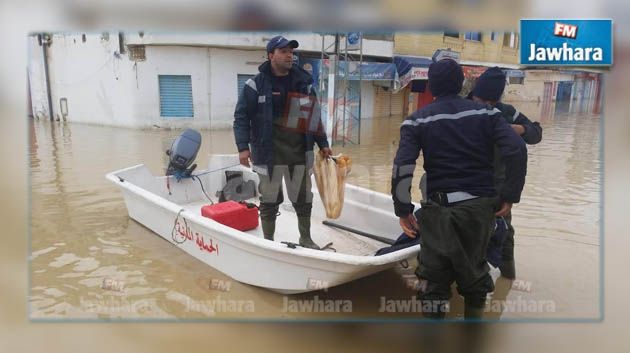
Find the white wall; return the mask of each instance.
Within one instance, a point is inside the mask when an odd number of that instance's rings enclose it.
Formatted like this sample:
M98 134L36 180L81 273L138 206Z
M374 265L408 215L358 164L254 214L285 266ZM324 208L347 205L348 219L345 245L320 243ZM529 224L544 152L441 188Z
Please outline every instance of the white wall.
M49 51L49 63L54 117L60 116L59 99L66 98L68 102L68 121L107 125L134 127L187 127L206 128L210 127L210 111L208 95L210 84L208 49L201 47L192 47L146 46L146 61L136 62L129 60L128 53L117 55L119 48L117 32L112 32L107 39L101 38L101 34L86 34L86 42L82 42L82 33L54 35L52 45ZM194 119L183 118L167 119L160 116L158 74L183 74L192 76ZM45 94L39 94L38 84L39 80L36 68L29 71L35 73L32 86L34 114L42 106L46 105ZM34 50L29 60L37 63L37 52Z
M256 75L258 72L258 66L265 61L265 51L234 50L217 48L208 48L210 60L209 66L211 71L210 76L209 98L211 106L211 128L226 128L232 126L234 112L237 101L237 74L247 74Z
M136 127L169 127L228 128L232 126L234 110L237 102L237 74L257 74L259 65L265 61L265 51L261 49L251 50L199 46L149 45L145 46L146 60L137 62L129 60L129 52L119 55L118 32L112 32L107 39L99 33L86 34L86 41L82 42L82 33L58 34L53 36L53 43L49 51L49 63L54 117L60 116L59 99L66 98L68 102L68 121L106 125ZM158 74L172 75L191 75L193 96L194 118L165 118L160 116ZM47 104L41 50L35 37L29 37L29 69L33 109L35 114L39 111L47 112ZM375 89L370 80L362 83L362 118L373 117L374 95ZM226 41L251 41L248 36L224 35L216 34L217 38ZM297 39L307 44L309 38L314 38L314 34L302 34L303 38Z
M136 123L141 126L179 127L210 128L210 108L209 99L210 79L208 49L201 47L169 46L145 46L146 61L138 62L138 87L133 87L136 98L134 102L134 112ZM190 75L192 84L193 118L172 118L160 116L159 75Z
M134 113L132 103L135 96L131 88L135 88L135 76L131 62L124 56L116 57L114 53L118 50L118 41L116 35L110 35L109 40L102 39L100 34L86 34L86 42L82 42L82 33L77 34L57 34L52 37L52 45L49 51L49 73L53 106L53 116L56 118L61 116L59 103L61 98L66 98L68 103L68 113L67 120L90 123L111 125L134 126ZM41 104L40 99L33 97L34 105Z

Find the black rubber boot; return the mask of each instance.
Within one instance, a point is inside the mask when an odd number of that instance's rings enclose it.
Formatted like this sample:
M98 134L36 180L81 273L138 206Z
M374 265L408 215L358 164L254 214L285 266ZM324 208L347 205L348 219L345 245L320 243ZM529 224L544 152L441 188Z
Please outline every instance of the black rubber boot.
M479 320L483 318L484 308L474 307L469 305L465 305L464 316L466 320Z
M263 232L264 237L265 239L273 241L274 240L275 226L275 220L272 221L268 220L261 220L261 224Z
M482 319L485 308L485 297L480 297L474 296L476 297L464 297L464 316L466 320L478 320Z
M421 300L420 303L422 306L422 314L425 318L433 320L442 320L445 318L448 308L446 304L441 303L437 303L433 300Z
M503 263L499 268L502 276L508 279L515 279L515 263L512 259L511 261L503 261Z
M307 248L318 250L322 249L311 239L310 230L311 221L310 217L298 217L298 227L300 235L299 242L300 246Z

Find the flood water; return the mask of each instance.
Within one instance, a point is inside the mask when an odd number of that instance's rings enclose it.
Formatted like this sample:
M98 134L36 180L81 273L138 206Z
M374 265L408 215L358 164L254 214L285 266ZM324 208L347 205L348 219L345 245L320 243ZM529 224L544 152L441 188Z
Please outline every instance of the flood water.
M182 131L156 129L142 130L30 120L31 233L29 316L34 319L89 319L106 318L163 319L247 318L264 319L296 318L303 319L422 318L420 313L381 310L383 302L389 300L407 301L416 294L412 262L409 268L396 268L324 291L286 296L237 282L188 255L128 217L121 192L105 178L105 173L142 163L156 174L163 174L168 160L164 152ZM597 319L600 314L600 194L602 178L600 160L600 116L560 113L541 115L541 106L534 103L513 103L533 120L540 121L544 129L542 143L529 147L528 175L521 202L513 208L513 223L516 230L517 281L512 282L499 277L497 268L491 272L496 281L496 290L490 297L487 318L516 319ZM389 192L392 160L397 148L400 119L392 117L362 121L361 145L333 146L333 151L348 154L353 160L353 170L348 182L385 193ZM235 153L232 131L202 131L203 143L196 162L204 170L210 153ZM454 294L448 318L463 316L463 300ZM316 304L337 305L336 312L318 312L305 306L292 310L309 301ZM416 171L415 186L422 171L419 167ZM414 200L419 201L420 193L414 188Z

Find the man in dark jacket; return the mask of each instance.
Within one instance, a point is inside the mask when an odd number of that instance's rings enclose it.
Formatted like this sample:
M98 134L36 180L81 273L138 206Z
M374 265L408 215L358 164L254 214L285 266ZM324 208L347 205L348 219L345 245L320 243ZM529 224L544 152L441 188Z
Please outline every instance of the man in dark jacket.
M451 295L450 286L454 280L465 301L465 318L470 319L481 318L485 305L486 296L494 287L485 257L487 245L493 229L495 216L502 216L508 213L514 203L519 202L525 178L527 155L524 143L501 117L498 109L460 97L463 80L462 68L452 59L443 59L429 66L429 88L436 98L434 102L415 112L404 121L400 130L400 141L392 172L392 190L395 212L405 233L413 238L421 228L421 250L418 257L419 265L416 273L423 284L419 294L425 316L443 318ZM422 202L422 211L417 221L414 216L410 192L413 173L420 150L424 156L424 168L427 174L427 187L428 199ZM492 181L494 149L497 144L506 165L506 181L498 197Z
M502 70L497 67L493 67L486 70L478 79L471 93L472 99L499 109L503 118L526 143L532 145L539 143L542 138L542 128L538 122L533 122L511 105L500 102L505 87L506 77ZM501 275L509 279L515 279L514 244L514 229L511 223L512 216L510 211L504 218L508 226L508 230L503 244L501 258L502 262L499 266ZM495 153L494 168L494 182L497 190L501 190L505 181L505 165L502 160L500 153Z
M276 36L267 43L267 61L259 66L259 74L247 81L239 97L234 116L234 134L241 164L249 168L252 162L252 168L260 178L259 190L261 195L260 214L264 237L269 240L273 240L275 231L275 223L280 205L283 201L282 180L285 179L288 195L298 216L299 245L314 249L320 249L311 239L310 230L310 221L312 205L311 179L310 174L313 162L313 147L316 142L324 157L332 155L320 118L317 100L311 75L293 63L293 49L298 47L298 42L294 40L290 41L281 36Z

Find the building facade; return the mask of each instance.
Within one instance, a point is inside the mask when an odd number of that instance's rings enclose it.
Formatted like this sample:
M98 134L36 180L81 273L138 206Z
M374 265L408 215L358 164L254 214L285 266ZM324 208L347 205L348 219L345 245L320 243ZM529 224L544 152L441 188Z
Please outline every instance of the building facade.
M28 58L29 110L35 118L61 120L95 124L141 128L159 127L228 128L232 125L234 108L245 81L258 73L258 66L266 60L265 44L277 33L298 40L301 46L295 51L298 64L311 71L320 87L323 103L337 107L336 121L328 109L328 132L357 142L361 120L384 117L401 119L433 100L426 84L430 58L437 49L447 49L458 54L465 73L463 95L468 93L481 73L489 67L500 66L507 74L507 84L503 100L510 102L528 102L542 105L549 112L557 110L582 113L599 113L601 105L601 72L597 70L578 70L520 67L519 62L519 34L512 32L401 32L361 36L361 68L368 71L358 78L348 73L346 79L332 79L328 55L335 45L335 35L309 32L291 33L239 32L180 34L112 31L99 33L65 33L32 35L28 37ZM339 62L359 61L359 52L355 50L349 57L339 56ZM385 73L390 65L396 74ZM379 73L373 68L385 68ZM332 96L333 87L338 96ZM348 44L342 41L341 48Z
M298 40L300 45L296 53L319 57L323 47L331 47L335 36L312 33L280 33L250 32L179 35L171 34L103 32L99 33L65 33L49 35L49 41L42 40L43 35L32 35L28 37L29 58L28 73L33 116L43 118L106 125L147 128L152 126L167 127L228 128L232 125L234 110L240 90L247 79L258 73L258 66L266 60L265 48L269 39L278 34ZM370 118L390 111L383 112L378 84L365 80L358 83L363 107L361 118ZM393 40L363 38L362 55L374 61L391 61Z
M479 75L490 67L497 66L503 69L507 78L506 87L503 100L509 102L524 102L541 104L544 111L555 111L558 98L562 101L562 109L567 103L567 111L573 112L598 114L601 106L601 72L597 70L582 71L563 68L554 69L529 68L519 65L520 38L517 32L450 32L446 31L429 33L405 32L396 33L394 41L394 57L407 56L419 59L429 59L437 49L448 49L458 54L463 68L465 78L462 95L468 94L472 89ZM426 77L418 76L409 85L403 88L404 96L404 116L433 101L426 85Z

